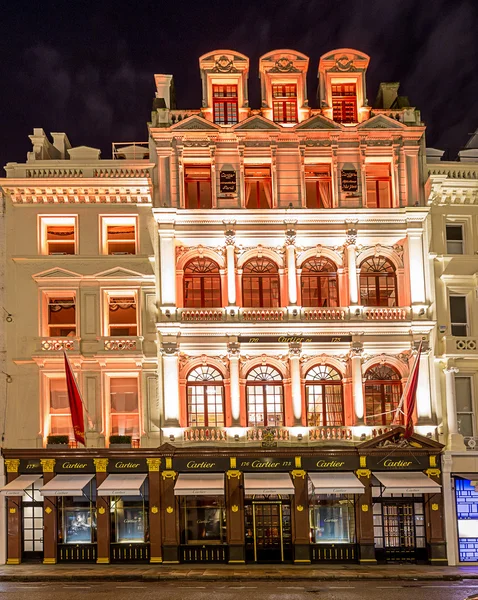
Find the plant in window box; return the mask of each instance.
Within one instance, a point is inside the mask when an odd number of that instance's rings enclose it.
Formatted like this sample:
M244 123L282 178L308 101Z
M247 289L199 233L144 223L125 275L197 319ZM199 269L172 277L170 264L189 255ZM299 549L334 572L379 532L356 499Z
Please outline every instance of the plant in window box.
M111 435L109 439L109 448L132 448L132 436L128 435Z
M47 448L56 448L60 446L63 447L68 447L69 445L69 436L67 435L51 435L47 436Z

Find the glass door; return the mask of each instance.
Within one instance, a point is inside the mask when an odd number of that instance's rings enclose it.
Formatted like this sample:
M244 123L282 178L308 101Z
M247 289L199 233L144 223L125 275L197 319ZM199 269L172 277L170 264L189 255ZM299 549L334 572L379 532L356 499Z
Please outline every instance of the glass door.
M423 502L405 501L386 501L374 504L374 526L375 546L378 560L385 560L389 562L415 562L426 558L426 549Z
M42 480L40 480L25 490L23 498L22 535L23 549L23 560L43 560L43 499L38 490L43 486Z
M254 559L259 562L280 561L284 560L283 536L282 527L282 504L279 502L272 502L268 503L253 503L253 510L254 532Z

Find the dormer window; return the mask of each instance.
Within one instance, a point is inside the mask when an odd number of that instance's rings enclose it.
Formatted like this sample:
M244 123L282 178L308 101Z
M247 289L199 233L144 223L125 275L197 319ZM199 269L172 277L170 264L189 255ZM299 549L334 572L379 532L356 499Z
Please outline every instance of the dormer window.
M238 92L237 85L213 85L213 109L214 123L221 125L233 125L238 123Z
M332 84L332 94L333 120L342 123L357 123L357 96L355 83L338 83L336 84Z
M297 84L272 84L273 108L273 121L279 123L297 123Z

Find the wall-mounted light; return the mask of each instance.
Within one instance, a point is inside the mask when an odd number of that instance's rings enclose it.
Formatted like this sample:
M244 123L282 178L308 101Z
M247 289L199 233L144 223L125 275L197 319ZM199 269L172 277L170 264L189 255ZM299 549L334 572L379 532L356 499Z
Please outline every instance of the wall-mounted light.
M170 318L171 314L170 310L168 308L166 311L165 309L165 313L166 317Z
M231 317L235 316L235 312L234 310L230 310L230 315Z
M355 315L358 316L360 315L360 309L357 308L355 311Z
M172 443L173 442L175 441L175 437L172 433L169 437L169 439Z
M300 432L297 436L297 441L301 442L303 439L303 434L301 433Z
M12 314L7 311L4 307L2 307L4 311L6 314L5 320L9 323L13 322L13 318Z
M422 307L419 311L419 316L423 316L425 313L425 308Z
M2 372L5 376L6 378L6 382L8 383L12 383L13 379L12 376L7 373L2 371Z
M295 318L298 314L298 310L297 309L293 309L292 314Z
M360 437L360 441L366 441L366 434L364 433L362 433Z
M239 434L235 434L234 437L234 441L238 442L240 438L239 439Z

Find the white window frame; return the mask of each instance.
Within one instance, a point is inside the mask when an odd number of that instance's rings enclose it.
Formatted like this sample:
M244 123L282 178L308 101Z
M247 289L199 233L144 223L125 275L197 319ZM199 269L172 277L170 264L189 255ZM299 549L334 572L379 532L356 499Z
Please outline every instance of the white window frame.
M139 251L138 219L138 215L100 215L100 246L101 254L112 256L131 256L138 255ZM108 226L134 226L135 236L134 242L135 246L135 250L134 254L125 254L121 253L115 254L109 254L108 249L109 242L108 237Z
M57 215L53 216L49 215L38 215L38 253L42 255L51 256L55 256L55 254L49 254L48 250L47 229L48 226L69 226L73 225L74 229L74 254L69 256L77 255L79 247L78 240L78 215Z
M446 255L456 256L460 256L465 254L466 247L465 238L465 223L463 222L450 221L446 221L445 226L445 237ZM450 253L448 247L449 241L447 237L447 226L460 227L462 232L461 249L462 251L458 253ZM451 240L450 243L459 243L459 240Z
M106 337L122 338L120 337L139 337L141 334L141 321L140 316L141 312L139 288L110 288L112 289L103 290L102 298L103 296L103 335ZM136 336L114 336L110 335L109 310L110 297L134 297L136 305Z
M44 445L46 445L48 436L51 435L51 380L66 380L65 372L61 372L57 372L41 373L40 389L41 399L40 405L41 419L41 434L43 438ZM73 426L71 426L71 431L70 440L74 441L73 430Z
M79 337L80 326L79 322L78 297L79 295L76 289L62 289L60 290L41 290L40 307L40 317L39 321L40 329L40 337L59 337L50 335L50 326L48 322L48 308L50 299L55 298L53 299L69 298L73 297L75 302L75 336L70 336L74 339Z
M142 419L143 412L142 407L141 373L137 371L117 371L113 372L108 372L104 374L104 388L105 392L104 399L104 429L106 440L106 444L109 445L109 436L114 434L111 433L112 426L111 395L111 388L110 383L112 379L136 379L137 383L138 413L138 427L139 441L144 434L144 429Z
M470 373L460 373L461 374L455 375L455 395L456 393L456 380L466 378L470 380L471 406L471 412L458 412L456 405L455 408L457 421L457 425L459 420L459 415L471 415L472 431L472 437L476 437L477 429L475 413L475 399L474 390L475 376Z
M470 324L469 301L469 294L453 292L448 294L448 308L450 324L450 335L457 337L468 337L470 334ZM450 299L453 297L462 297L465 299L466 323L455 323L452 321L451 308L451 303ZM466 336L456 336L453 333L453 325L466 325Z

